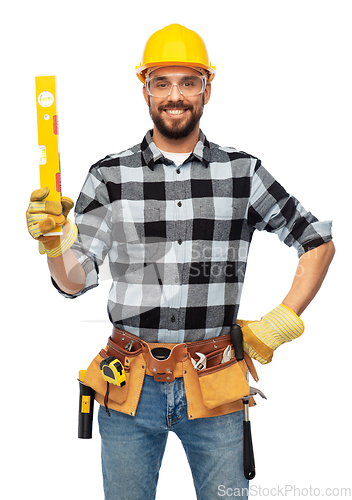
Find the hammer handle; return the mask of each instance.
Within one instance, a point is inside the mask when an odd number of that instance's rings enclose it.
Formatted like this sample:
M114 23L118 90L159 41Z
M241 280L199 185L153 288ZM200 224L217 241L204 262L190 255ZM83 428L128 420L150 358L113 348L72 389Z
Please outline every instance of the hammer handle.
M251 425L250 421L243 421L243 432L244 442L243 440L244 445L243 456L244 474L247 480L252 480L255 476L255 466L253 446L252 442L251 429Z
M230 334L231 341L233 345L236 359L239 361L243 360L244 356L242 342L243 344L243 336L241 328L238 324L234 324L231 329Z

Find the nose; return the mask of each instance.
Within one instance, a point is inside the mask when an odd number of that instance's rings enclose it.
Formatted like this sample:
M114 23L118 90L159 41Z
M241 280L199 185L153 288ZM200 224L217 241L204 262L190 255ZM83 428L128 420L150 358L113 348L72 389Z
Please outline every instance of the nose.
M175 84L173 84L172 88L168 96L168 99L172 101L173 100L183 100L183 95L180 91L178 86L175 82Z

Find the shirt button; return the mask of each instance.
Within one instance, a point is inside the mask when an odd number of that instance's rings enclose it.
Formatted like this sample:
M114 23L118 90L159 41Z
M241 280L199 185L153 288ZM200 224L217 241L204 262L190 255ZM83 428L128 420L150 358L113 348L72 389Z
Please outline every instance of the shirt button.
M182 239L179 239L178 242L179 245L183 244L182 243Z
M178 207L181 207L182 206L182 202L180 201L177 203Z
M175 322L176 319L174 315L172 315L171 318L170 317L172 323Z
M181 171L178 167L178 169L176 169L176 173L179 174L181 173Z

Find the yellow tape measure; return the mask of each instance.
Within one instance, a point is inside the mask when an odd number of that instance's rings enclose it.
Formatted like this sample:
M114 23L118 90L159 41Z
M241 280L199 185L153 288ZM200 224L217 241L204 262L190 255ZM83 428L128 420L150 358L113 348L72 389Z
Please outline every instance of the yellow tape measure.
M103 379L108 382L118 386L124 386L126 383L126 377L123 365L119 360L111 356L110 356L100 362L100 367Z

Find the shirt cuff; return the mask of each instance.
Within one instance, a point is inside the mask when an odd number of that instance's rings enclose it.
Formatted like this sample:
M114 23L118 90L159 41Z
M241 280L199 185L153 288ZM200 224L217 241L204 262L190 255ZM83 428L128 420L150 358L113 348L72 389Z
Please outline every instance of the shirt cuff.
M99 277L99 271L98 267L95 262L81 252L72 248L73 253L74 253L82 267L86 275L86 279L84 287L78 292L74 294L69 294L60 289L60 288L52 277L52 284L60 294L67 298L73 299L82 295L88 291L98 286L99 282L98 275Z
M309 227L309 233L306 238L306 240L300 241L300 245L297 249L299 258L305 253L316 248L329 241L332 240L332 221L316 221L318 222L311 223Z

